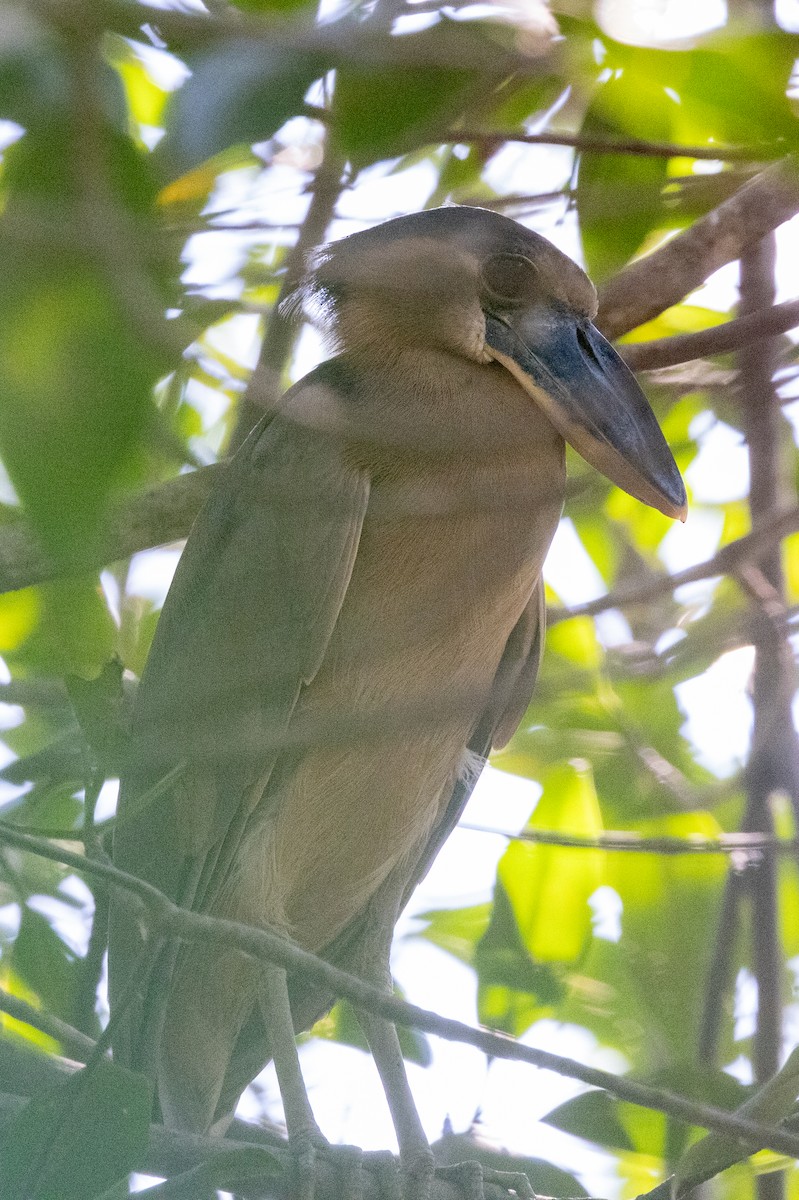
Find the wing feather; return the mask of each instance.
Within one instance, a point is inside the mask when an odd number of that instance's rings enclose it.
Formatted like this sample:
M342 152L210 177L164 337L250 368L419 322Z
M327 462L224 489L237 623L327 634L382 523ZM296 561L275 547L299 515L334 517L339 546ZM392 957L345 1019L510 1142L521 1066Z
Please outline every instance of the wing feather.
M197 904L218 885L246 823L248 795L267 778L301 688L318 671L349 584L369 494L368 476L347 462L335 436L293 423L285 408L252 431L194 524L162 614L135 705L131 759L122 781L113 853L118 866L146 879L183 904ZM112 998L118 1000L130 987L143 945L143 933L122 903L113 906L109 945ZM146 1003L135 1004L114 1049L126 1060L136 1059L135 1043L145 1040ZM149 801L159 780L181 763L184 771L167 793ZM325 388L318 371L293 389L294 397L306 387Z

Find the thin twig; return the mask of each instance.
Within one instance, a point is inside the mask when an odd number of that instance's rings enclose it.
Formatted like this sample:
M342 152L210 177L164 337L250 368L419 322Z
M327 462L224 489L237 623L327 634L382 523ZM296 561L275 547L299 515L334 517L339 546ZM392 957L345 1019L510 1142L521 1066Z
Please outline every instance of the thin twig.
M700 160L749 162L762 162L783 157L785 153L785 144L775 143L759 146L711 146L683 145L632 138L626 139L612 139L546 131L538 133L523 133L513 130L480 131L455 129L443 133L437 138L425 138L428 142L437 141L448 143L475 143L486 142L498 144L515 143L530 145L554 145L574 148L580 151L643 157L669 158L682 157Z
M512 833L499 829L472 823L461 823L458 828L502 837L512 841L579 849L680 856L715 854L738 856L742 859L760 855L767 851L795 855L799 849L799 838L782 839L773 834L741 833L721 834L713 838L698 834L683 837L665 836L645 836L633 831L608 831L592 836L587 836L534 828Z
M0 1010L9 1016L40 1031L57 1041L72 1058L80 1062L85 1062L94 1049L94 1041L79 1030L48 1013L35 1008L23 1000L0 988Z
M734 351L765 338L781 334L799 325L799 299L779 304L765 310L737 318L707 330L618 347L621 354L632 370L653 370L695 360L702 357Z
M418 1028L443 1038L471 1045L493 1057L528 1063L608 1091L623 1100L665 1113L677 1119L734 1136L753 1147L764 1147L799 1158L799 1136L587 1065L513 1040L509 1037L457 1021L407 1003L316 957L285 937L268 930L183 909L150 884L103 862L91 861L64 848L0 825L0 841L103 879L111 887L137 897L147 912L150 925L162 936L191 941L232 944L258 960L277 964L289 971L300 973L337 995L396 1024Z
M760 523L757 529L721 547L710 559L678 572L647 578L639 583L626 584L594 600L566 609L556 608L549 610L547 620L549 625L582 616L593 616L610 609L636 604L648 603L687 584L734 572L738 565L747 560L756 560L768 553L785 537L799 530L799 506L774 512Z
M307 256L312 249L323 241L342 189L342 177L345 161L327 140L322 161L316 173L311 191L311 202L297 240L285 261L285 271L278 296L267 320L258 362L239 407L238 419L231 440L231 451L238 447L265 412L274 409L279 399L283 374L298 332L298 323L287 316L282 309L283 302L296 288L304 272Z

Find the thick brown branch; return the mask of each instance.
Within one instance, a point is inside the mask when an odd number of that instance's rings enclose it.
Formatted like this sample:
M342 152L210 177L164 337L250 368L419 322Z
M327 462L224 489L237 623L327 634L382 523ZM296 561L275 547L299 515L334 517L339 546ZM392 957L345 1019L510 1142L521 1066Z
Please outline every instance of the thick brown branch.
M799 166L794 158L787 158L770 167L744 185L732 196L684 232L647 256L632 263L600 289L599 324L606 336L614 339L658 315L701 285L711 273L740 256L745 246L765 236L799 212Z
M44 552L27 523L21 520L0 528L0 592L8 592L67 575L97 568L142 550L180 540L186 537L193 521L224 466L220 464L182 475L176 479L112 505L100 537L93 542L75 548L75 557L67 562L54 560Z

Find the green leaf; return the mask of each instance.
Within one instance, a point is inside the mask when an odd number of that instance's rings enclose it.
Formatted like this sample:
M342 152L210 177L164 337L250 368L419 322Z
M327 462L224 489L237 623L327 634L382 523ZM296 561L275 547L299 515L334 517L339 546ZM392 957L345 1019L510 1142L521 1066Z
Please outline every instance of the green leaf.
M27 129L51 118L54 112L67 106L70 93L68 65L57 41L31 13L23 14L17 9L16 20L23 19L22 29L16 31L17 36L0 43L0 118L14 121Z
M77 553L95 532L107 496L129 467L152 417L151 390L160 370L122 311L105 275L78 255L52 250L44 257L9 250L0 286L0 371L5 385L0 420L0 452L26 512L51 553L60 557Z
M103 1059L89 1071L84 1070L33 1098L4 1130L0 1160L0 1189L3 1195L28 1200L91 1200L138 1165L147 1144L152 1091L145 1078Z
M72 1003L76 979L76 957L56 933L43 915L27 906L23 906L20 928L14 943L11 959L12 967L21 980L36 994L45 1009L63 1019L70 1020L72 1013Z
M617 1101L606 1092L598 1091L589 1091L566 1102L554 1109L543 1118L545 1122L561 1130L604 1147L624 1151L632 1151L636 1148L619 1116Z
M12 215L16 204L24 214L30 205L43 205L47 200L57 205L60 216L65 220L70 214L70 204L81 200L80 177L75 165L76 131L74 123L59 111L28 132L6 152L2 182ZM98 150L103 156L102 166L110 192L109 199L131 213L143 218L151 216L157 193L157 183L150 157L138 149L127 134L109 125L101 125L97 133ZM78 231L85 234L78 215ZM67 229L66 243L74 242ZM57 245L57 226L52 239ZM62 247L58 253L67 253Z
M799 125L787 93L796 53L796 38L778 30L740 38L721 35L706 48L697 48L684 58L686 69L682 81L674 84L682 102L675 122L677 135L686 142L701 140L754 145L784 140L788 149L795 145L799 136Z
M481 1023L516 1036L523 1034L537 1018L552 1013L564 999L565 989L555 969L550 965L533 962L521 938L520 932L504 888L498 880L488 929L476 948L474 962L478 977L478 1012Z
M615 943L595 936L574 980L574 985L558 1014L561 1020L578 1022L591 1030L605 1044L620 1049L639 1071L650 1073L686 1058L686 1047L696 1046L705 1000L706 981L715 946L726 865L718 855L666 856L606 852L606 882L621 900L621 937ZM710 815L696 812L639 822L641 836L717 836L720 827Z
M245 11L272 14L292 14L305 9L310 13L315 13L318 6L317 0L232 0L236 7Z
M460 909L449 909L426 912L418 915L419 920L426 922L425 928L415 935L421 937L449 953L463 962L471 965L477 944L487 931L492 915L492 907L487 903Z
M75 674L90 677L97 674L114 654L116 647L117 631L96 575L65 578L41 586L37 591L40 600L38 624L26 641L9 658L18 669L26 673L32 671L49 676Z
M243 38L230 38L202 54L186 58L193 73L170 100L166 111L166 134L156 154L169 178L175 178L229 147L242 143L249 145L267 139L291 117L302 112L305 94L312 83L326 72L328 64L322 56L271 48L264 42Z
M662 222L664 214L662 191L667 177L668 159L585 151L580 154L577 184L577 206L584 252L589 273L598 280L602 280L625 264L639 249L652 229ZM674 101L663 88L642 80L639 72L623 68L600 86L580 128L582 136L612 141L637 138L654 141L668 140L671 134Z
M505 852L498 867L498 878L506 893L523 942L533 961L567 963L576 961L584 952L591 933L591 915L588 899L602 882L602 851L582 851L577 855L573 848L513 842ZM596 835L603 827L591 770L586 762L552 768L544 781L544 790L530 823L531 828L565 832L586 836Z
M105 240L93 248L80 202L73 124L63 119L30 131L8 151L3 180L8 225L0 220L0 251L4 260L0 284L0 376L4 388L0 413L0 453L24 508L50 553L59 558L85 550L97 528L107 495L113 488L136 477L142 446L153 416L152 388L169 360L158 337L143 337L140 321L157 330L162 315L141 299L139 282L134 279L129 290ZM111 202L118 204L122 221L128 213L144 220L151 212L155 189L149 166L127 138L108 128L97 134ZM36 222L41 211L51 211L64 227L29 243L14 236L15 221ZM138 263L146 290L150 281L146 263ZM161 291L152 279L153 296Z
M106 663L99 675L89 680L73 675L68 675L65 682L77 718L86 741L106 775L118 773L124 760L128 745L128 715L122 688L123 663L116 657Z
M350 64L337 68L332 132L341 150L357 163L401 155L427 140L438 144L457 136L448 132L461 114L467 111L473 87L478 90L483 113L492 79L498 84L509 75L502 26L481 22L441 20L432 27L413 34L387 39L387 51L402 41L403 54L397 66L359 67ZM458 65L460 53L465 61L474 61L475 52L485 57L482 72ZM414 65L414 52L419 61L446 65Z
M438 141L460 108L460 99L471 77L470 72L454 68L412 67L368 69L348 66L338 69L334 106L335 136L342 151L358 163L395 156L437 130Z

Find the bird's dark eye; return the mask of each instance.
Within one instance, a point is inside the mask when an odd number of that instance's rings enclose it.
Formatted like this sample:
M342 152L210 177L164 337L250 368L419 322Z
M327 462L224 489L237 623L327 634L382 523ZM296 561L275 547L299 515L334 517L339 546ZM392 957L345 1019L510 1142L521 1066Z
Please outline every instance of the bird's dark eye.
M531 298L536 288L536 269L530 260L521 255L513 254L498 254L486 260L482 267L482 276L484 284L492 296L509 301L521 301Z

